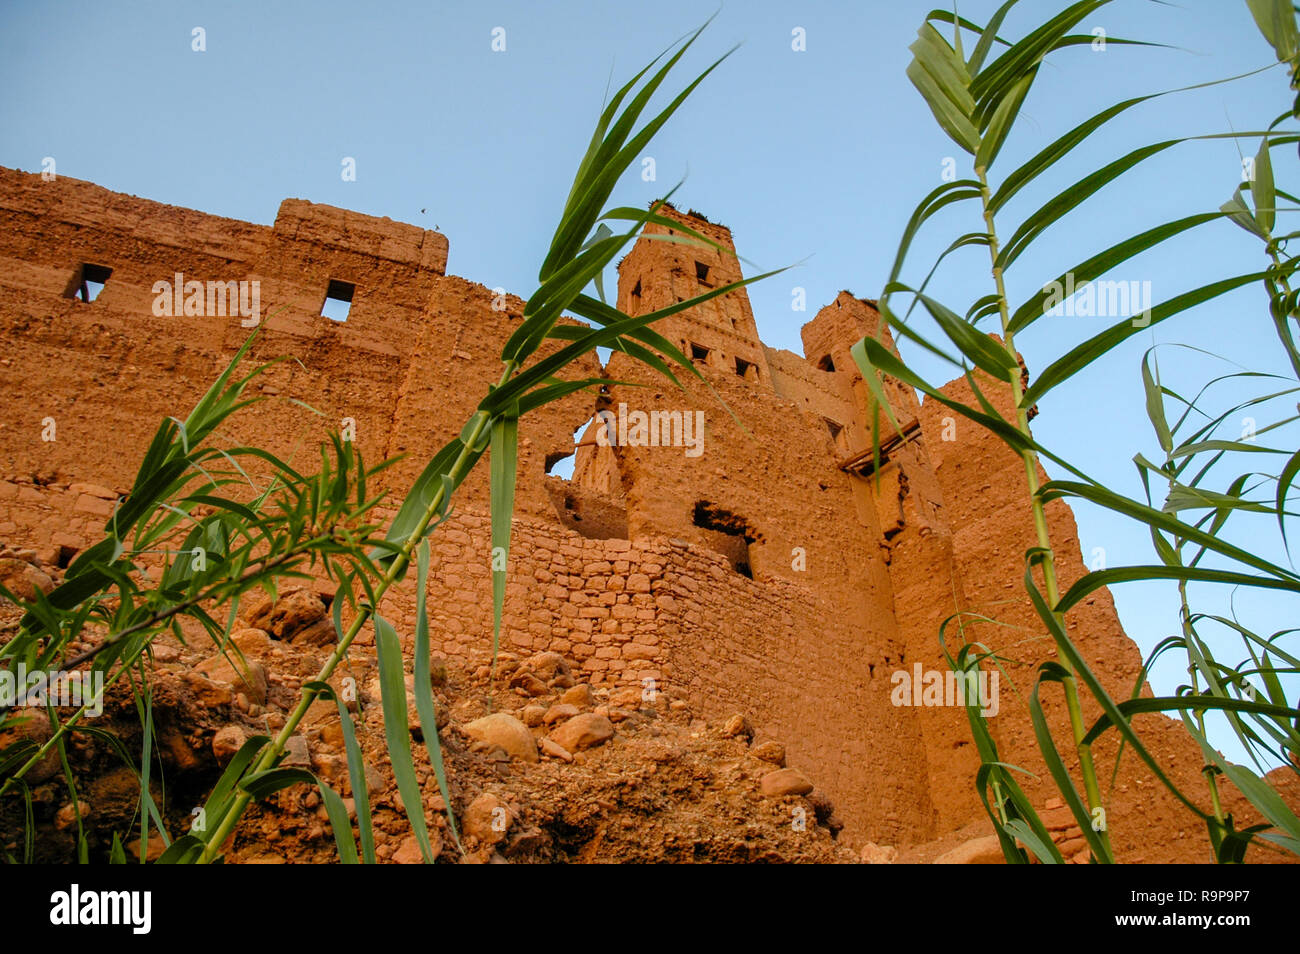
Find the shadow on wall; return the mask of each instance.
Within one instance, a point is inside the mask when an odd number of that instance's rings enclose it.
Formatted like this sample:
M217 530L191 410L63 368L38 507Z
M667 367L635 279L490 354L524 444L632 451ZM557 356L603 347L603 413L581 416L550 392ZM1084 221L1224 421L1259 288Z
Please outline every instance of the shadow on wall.
M750 579L754 579L752 548L761 543L762 537L746 519L702 499L696 502L693 513L693 523L699 529L706 545L726 558L736 572Z

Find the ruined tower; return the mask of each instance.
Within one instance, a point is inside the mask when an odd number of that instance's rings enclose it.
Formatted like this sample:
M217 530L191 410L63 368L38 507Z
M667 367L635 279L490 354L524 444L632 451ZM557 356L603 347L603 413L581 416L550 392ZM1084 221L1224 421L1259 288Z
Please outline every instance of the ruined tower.
M695 213L684 215L665 205L661 212L669 218L681 220L722 248L712 248L683 242L687 234L659 224L650 224L629 254L620 262L618 308L633 317L658 310L743 279L730 230ZM771 378L747 293L743 288L662 320L655 328L694 361L752 382L770 383Z

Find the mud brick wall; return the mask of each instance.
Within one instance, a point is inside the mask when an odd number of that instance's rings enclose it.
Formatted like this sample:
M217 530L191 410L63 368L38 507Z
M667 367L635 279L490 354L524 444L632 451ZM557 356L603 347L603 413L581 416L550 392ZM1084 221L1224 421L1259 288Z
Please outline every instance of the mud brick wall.
M10 478L0 478L0 541L21 545L35 551L41 562L53 566L67 562L72 555L99 539L120 495L117 491L98 485L81 483L41 485L35 483L28 477L15 476Z
M833 797L866 837L887 844L931 833L934 820L920 730L912 711L889 705L889 673L865 644L856 621L832 610L808 584L783 581L762 583L738 577L719 556L678 543L655 603L665 612L661 624L667 671L673 683L687 689L692 706L714 719L739 711L749 712L758 738L775 738L786 742L788 763L806 770Z
M562 651L597 686L656 686L712 719L745 712L759 735L785 742L789 759L833 799L852 834L884 844L920 843L984 816L971 782L977 760L961 708L893 706L891 676L916 664L942 672L938 627L958 610L993 614L1013 628L978 627L971 633L1015 655L1017 688L1026 693L1036 664L1053 656L1019 590L1022 554L1033 539L1021 462L994 440L916 396L896 381L886 394L906 437L877 465L863 456L873 442L869 392L848 351L863 334L884 335L874 303L843 291L803 327L803 356L765 347L744 289L660 322L657 330L691 356L709 386L685 376L681 391L617 352L603 368L594 355L569 374L610 379L605 389L572 395L521 421L517 497L502 638L506 651ZM276 362L252 385L258 406L230 421L223 435L311 467L321 439L351 418L358 446L369 463L403 455L382 477L393 507L433 453L455 435L501 370L500 348L522 319L523 301L446 273L448 239L433 231L295 199L283 202L272 226L251 225L111 192L89 183L0 169L0 397L9 410L0 423L0 547L35 548L46 563L60 564L96 540L161 420L190 408L249 335L236 315L155 316L153 283L172 280L259 281L262 317L251 360ZM479 468L457 492L452 517L431 537L430 632L435 648L450 657L482 656L492 641L487 469ZM722 244L723 252L641 238L619 265L618 305L639 315L742 277L728 228L670 208L664 214ZM622 403L633 409L704 414L702 453L689 457L681 446L596 446L589 421ZM1071 616L1072 633L1112 690L1126 693L1141 663L1102 590ZM1179 842L1142 843L1146 833L1178 831L1177 807L1139 780L1130 755L1112 809L1143 822L1121 826L1145 860L1193 860ZM1006 759L1042 773L1026 710L1008 684L994 726ZM1072 516L1055 502L1049 518L1066 585L1084 571ZM1199 756L1179 725L1151 716L1159 756L1194 774ZM409 642L415 628L414 580L393 590L381 610ZM113 269L101 295L90 303L72 297L86 263ZM331 281L356 286L345 323L320 314ZM572 480L549 473L556 461L575 454ZM984 391L1005 404L1010 395L990 384ZM1059 724L1062 706L1053 696L1047 710Z

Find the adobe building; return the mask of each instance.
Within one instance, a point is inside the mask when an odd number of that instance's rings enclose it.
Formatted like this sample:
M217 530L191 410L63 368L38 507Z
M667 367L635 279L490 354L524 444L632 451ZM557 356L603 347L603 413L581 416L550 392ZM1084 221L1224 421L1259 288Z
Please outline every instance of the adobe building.
M567 374L609 378L601 393L579 393L521 420L517 500L502 646L518 653L554 649L577 661L596 686L646 686L681 697L710 718L745 712L757 735L783 740L790 764L816 779L858 840L902 846L927 841L985 816L972 782L979 761L961 707L894 705L895 673L946 669L937 634L958 610L998 618L1005 626L970 626L967 635L1007 654L994 724L1004 759L1038 774L1022 783L1039 805L1051 796L1025 707L1038 664L1056 655L1021 591L1023 553L1034 541L1021 461L994 438L895 383L890 394L902 432L882 434L883 460L875 470L867 392L848 349L880 326L874 303L843 292L802 328L804 355L764 346L743 288L655 326L696 362L705 383L682 376L682 390L619 351L603 366L594 355ZM0 544L28 546L63 564L97 537L164 416L185 414L250 333L228 300L224 314L157 314L157 282L259 282L261 329L249 364L285 357L258 380L263 403L228 422L224 435L310 468L326 433L350 425L367 462L406 455L382 476L395 506L429 457L460 429L500 370L501 347L521 319L523 301L446 273L448 241L438 232L299 200L283 201L273 227L254 225L118 194L85 182L0 169L0 402ZM459 490L451 519L434 534L429 600L434 647L459 658L490 646L492 624L486 466ZM1202 827L1128 753L1107 803L1116 853L1126 861L1208 860ZM741 277L735 255L642 237L619 265L618 307L643 314ZM1128 695L1142 663L1103 589L1070 614L1070 633L1113 695ZM1204 801L1200 753L1180 725L1161 716L1142 716L1138 726L1177 782ZM1084 573L1073 517L1063 503L1052 503L1049 517L1065 586ZM412 580L385 603L385 614L408 639L414 625ZM731 232L700 215L668 213L734 251ZM637 440L639 414L666 428L667 441ZM344 321L321 315L327 297L351 302ZM1107 779L1115 750L1113 733L1096 750ZM1065 726L1059 694L1045 691L1051 720ZM560 460L576 454L572 479L549 473Z

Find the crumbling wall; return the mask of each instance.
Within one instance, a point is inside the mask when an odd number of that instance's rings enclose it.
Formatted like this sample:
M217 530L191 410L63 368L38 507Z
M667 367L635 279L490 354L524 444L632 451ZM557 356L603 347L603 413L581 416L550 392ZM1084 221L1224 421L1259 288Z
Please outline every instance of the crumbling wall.
M872 458L872 398L848 351L865 333L889 342L872 302L842 293L803 328L804 357L764 347L743 288L661 321L655 328L692 358L708 386L685 375L680 390L619 352L604 369L593 355L569 373L611 381L530 414L521 422L517 491L502 638L506 650L562 652L593 685L673 693L711 719L746 713L758 736L782 740L791 766L805 769L834 801L853 836L902 845L924 841L984 815L972 785L976 757L962 708L895 705L894 677L916 666L943 671L938 628L958 610L994 616L1011 627L976 626L968 633L1010 652L1022 693L1038 662L1053 657L1019 591L1023 550L1032 543L1022 465L993 438L890 380L886 391L900 431L880 421L884 458ZM448 242L438 233L298 200L285 200L273 227L253 226L112 193L91 184L0 170L0 397L11 410L0 423L0 545L35 547L52 566L96 540L162 418L190 408L248 335L238 315L156 315L154 284L182 272L187 279L260 282L262 319L251 361L277 361L252 387L263 402L231 423L226 436L311 467L326 431L346 429L369 463L403 455L381 478L392 508L434 452L457 434L501 369L501 347L522 319L523 301L445 273ZM443 654L468 661L490 646L492 622L487 470L481 466L458 491L452 516L431 539L430 636ZM665 215L706 233L721 249L640 239L620 265L619 307L640 315L741 278L729 229L669 208ZM1072 634L1114 693L1124 694L1141 664L1103 589L1072 614ZM1121 776L1113 806L1128 822L1120 849L1156 860L1193 858L1177 841L1140 846L1151 831L1178 831L1186 816L1130 769ZM612 448L594 445L596 412L657 412L693 422L692 442L618 440ZM1008 761L1041 768L1023 704L1004 684L994 727ZM1155 747L1193 790L1199 757L1177 724L1152 716ZM1064 504L1054 503L1048 515L1066 586L1083 572L1073 520ZM392 591L382 610L408 639L416 626L413 579ZM113 268L102 294L90 303L71 298L84 263ZM320 315L327 288L340 281L355 289L346 323ZM572 481L548 473L585 426ZM1060 703L1048 695L1050 717L1060 724Z
M445 268L446 240L435 232L288 199L271 229L123 196L70 178L51 181L0 169L0 261L7 296L0 317L9 373L0 377L0 396L12 410L0 448L0 474L93 475L98 482L126 485L161 420L191 408L257 323L253 361L281 360L251 391L267 400L241 424L241 437L289 460L316 460L318 441L350 419L363 455L376 462L384 456L405 349L427 291ZM161 281L175 287L179 273L182 287L189 282L257 282L261 322L242 318L225 300L198 314L174 313L175 298L154 290ZM330 279L356 281L357 290L347 322L339 323L319 315ZM112 269L101 293L90 303L71 298L85 263ZM321 413L314 417L286 399L293 396Z
M969 634L1004 655L1007 672L1019 691L1004 687L996 720L1003 759L1035 774L1020 779L1029 797L1042 804L1054 790L1033 734L1027 706L1038 668L1045 660L1059 661L1057 650L1022 593L1025 551L1036 545L1023 459L994 436L931 400L921 406L922 428L951 528L952 559L962 572L967 610L993 618L1001 625L975 624ZM1108 821L1117 857L1127 861L1165 862L1209 860L1201 828L1130 750L1125 751L1113 791L1108 786L1118 749L1117 733L1110 732L1094 746L1094 758L1107 788ZM1091 594L1067 615L1069 637L1114 699L1130 695L1143 663L1137 646L1124 633L1108 589ZM1135 724L1145 743L1174 783L1209 812L1210 808L1199 747L1178 722L1160 714L1138 716ZM1062 594L1087 571L1073 514L1062 501L1047 504L1048 525ZM1052 683L1040 693L1046 715L1063 752L1071 752L1069 723L1060 687ZM980 388L1005 417L1014 414L1009 387L1000 387L980 373ZM967 382L961 378L943 388L946 395L967 403L975 400ZM1229 785L1219 786L1239 819L1254 814ZM1084 691L1084 723L1090 727L1102 712ZM1077 769L1077 760L1067 753L1066 763ZM1039 468L1040 483L1048 478Z
M0 479L0 540L22 543L34 552L42 565L66 567L76 554L102 536L104 526L125 491L87 483L60 484L40 484L27 477Z
M859 836L885 844L920 842L933 835L934 816L920 730L914 712L889 705L889 670L878 650L863 638L864 619L851 616L829 603L817 584L778 579L752 580L737 576L723 559L706 551L674 544L680 557L666 576L658 604L672 613L660 623L667 670L674 684L687 688L691 705L712 718L734 710L749 713L757 738L783 739L791 766L817 767L818 781Z

